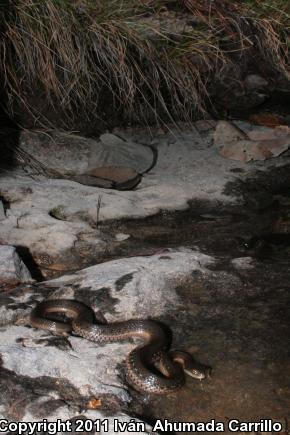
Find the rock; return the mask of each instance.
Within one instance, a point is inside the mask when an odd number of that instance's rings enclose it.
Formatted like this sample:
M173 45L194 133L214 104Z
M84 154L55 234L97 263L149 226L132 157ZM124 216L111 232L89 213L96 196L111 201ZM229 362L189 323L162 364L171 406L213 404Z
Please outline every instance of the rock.
M92 186L107 189L114 189L114 182L108 179L103 179L92 175L84 174L80 174L78 175L70 175L69 179L75 182L88 186Z
M220 147L218 151L224 157L244 162L248 162L252 160L265 160L270 158L279 156L282 153L287 150L290 145L290 129L286 126L280 126L273 129L252 130L247 134L231 123L224 121L220 121L217 126L214 135L214 144L218 147Z
M209 85L207 89L215 106L220 110L229 111L236 117L234 114L242 113L250 109L261 105L269 96L269 84L262 77L255 74L248 75L245 79L243 78L244 72L242 67L236 61L236 63L228 65L220 71L217 74Z
M256 141L247 140L241 141L222 147L219 151L220 154L227 158L229 158L243 162L248 162L252 160L264 160L269 159L273 157L277 157L288 149L290 145L290 135L289 137L284 138L268 140Z
M247 75L244 81L244 85L247 90L248 91L252 91L263 90L269 86L269 82L261 76L256 74L251 74Z
M269 97L267 93L265 93L254 91L255 92L246 93L236 98L236 109L243 110L247 110L252 109L261 105L266 101Z
M231 262L235 268L245 270L253 269L255 267L254 264L254 259L251 257L242 257L231 260Z
M6 217L6 215L3 203L0 199L0 221L4 220Z
M122 233L118 233L115 235L115 239L120 242L128 239L129 238L131 237L129 236L131 235Z
M17 253L15 247L6 245L0 245L0 280L20 282L29 282L33 281L31 275L29 271Z
M226 185L242 175L231 172L245 166L241 162L223 158L212 145L212 130L201 135L194 127L190 128L185 124L179 129L173 129L155 140L156 164L150 172L143 174L142 181L136 190L120 192L116 190L92 187L63 179L44 179L40 181L32 179L19 170L4 173L0 179L0 188L1 196L9 205L6 211L7 218L1 222L1 243L16 246L22 246L28 249L44 277L57 276L61 271L75 270L115 255L120 255L120 241L116 241L115 234L123 230L117 228L118 220L149 217L161 211L171 211L187 209L190 200L232 203L238 200L234 194L225 194ZM223 121L216 130L216 142L222 146L233 139L242 138L245 134ZM239 129L248 133L259 127L245 123L237 123ZM251 165L242 176L251 176L258 167ZM147 136L147 143L152 142L153 130ZM127 139L124 144L130 143L131 129ZM142 129L140 135L145 141L145 133ZM77 139L72 147L77 147Z
M148 146L141 145L136 143L131 140L124 140L113 134L106 133L100 136L100 142L103 146L102 151L94 151L89 158L89 170L102 166L119 166L128 167L134 169L136 172L141 174L147 171L152 166L154 157L152 149Z
M97 146L97 141L79 136L75 134L70 134L57 131L43 132L25 130L20 132L19 144L19 148L30 155L37 158L40 163L48 167L61 173L64 173L72 171L78 173L87 170L88 166L89 156Z
M29 286L20 286L7 294L1 294L0 303L1 338L0 343L1 364L0 369L0 417L15 421L42 421L45 417L50 421L84 418L93 420L114 417L127 420L127 416L120 414L125 408L136 415L145 415L152 421L167 418L171 421L192 421L192 409L202 422L209 415L218 422L225 408L236 404L237 390L241 393L240 404L247 402L249 414L245 415L243 406L236 406L235 417L241 421L251 421L251 410L257 399L257 391L264 400L258 403L262 415L267 415L267 410L272 409L273 398L279 400L280 415L288 415L289 403L289 383L285 382L283 370L288 359L288 350L285 346L288 336L288 304L289 294L286 277L282 285L278 286L281 271L271 267L267 274L262 261L257 261L257 270L247 274L243 271L229 270L227 258L218 256L216 264L211 258L189 249L168 249L166 254L116 260L98 265L58 279ZM127 354L138 342L133 342L105 345L98 345L75 336L61 337L28 327L4 324L2 315L6 313L6 320L17 312L19 325L21 313L28 314L37 301L57 297L75 298L93 307L100 322L102 314L108 322L135 317L149 316L171 327L173 335L172 348L185 349L193 354L199 362L211 365L213 369L212 378L201 382L187 377L185 388L168 397L152 398L136 392L133 397L124 378L123 362ZM214 396L223 399L218 408ZM269 324L273 333L269 337Z
M105 133L100 136L100 141L105 145L111 147L116 147L124 145L124 143L125 141L120 137L114 134L109 133Z
M242 141L234 142L233 144L229 144L224 146L219 150L219 154L226 158L230 158L231 159L240 161L245 163L251 160L252 149L253 147L253 142L249 140L244 140Z
M141 180L141 175L133 169L128 167L120 166L108 166L104 167L100 167L92 169L84 174L94 178L100 182L105 181L112 182L110 187L118 190L129 190L134 188ZM98 186L102 188L102 185Z
M273 127L281 125L287 125L288 123L286 119L279 115L270 113L256 113L258 114L253 114L249 116L249 120L255 124L260 125L262 125L268 127Z
M16 412L15 407L7 414L6 410L0 410L0 419L6 421L9 425L12 421L14 425L18 423L19 431L11 428L12 432L20 434L34 433L74 434L79 432L86 434L90 433L107 434L112 435L120 432L126 435L133 434L152 434L152 427L148 424L137 418L133 418L121 412L111 412L109 416L105 411L95 410L75 410L63 401L59 400L57 394L45 395L38 394L34 396L29 390L31 400L30 404L20 411ZM10 385L10 394L15 401L18 398L13 396L13 386ZM18 393L22 398L21 388L18 387Z
M96 168L86 172L86 174L101 178L108 179L113 181L117 183L123 183L127 181L128 180L135 178L137 174L136 171L131 168L127 167L119 166L112 166L108 167L102 167Z
M65 133L57 131L45 132L37 132L26 130L21 132L19 142L19 149L32 156L43 165L62 174L73 175L82 174L89 170L99 167L106 166L124 166L135 169L139 173L146 172L152 165L154 157L153 153L150 147L139 144L129 141L125 141L112 134L106 134L101 136L99 141L72 134Z
M219 121L217 124L213 137L215 146L222 146L230 144L239 140L245 140L247 139L247 135L241 130L232 123L227 121Z
M203 120L199 120L194 123L194 125L200 133L201 132L206 132L213 129L216 125L216 121L209 119L205 119Z
M289 148L290 144L290 137L286 139L262 141L261 142L246 140L237 142L233 145L226 146L221 149L220 152L221 155L227 158L238 160L245 163L254 160L264 160L279 156L281 154Z
M274 140L286 138L290 136L290 127L286 126L279 125L274 128L262 127L254 129L248 133L249 138L254 141Z
M89 398L95 398L94 403L97 408L101 402L105 408L109 402L120 408L130 401L128 386L124 377L123 362L126 356L136 345L131 342L117 342L102 346L73 335L66 337L57 337L48 332L24 326L27 314L38 300L65 298L82 301L94 309L98 320L111 322L133 318L162 318L167 315L176 316L175 309L181 302L177 290L180 283L189 279L195 273L205 276L211 273L206 267L214 262L213 258L189 249L169 250L166 257L159 255L121 259L100 264L60 278L32 286L30 290L26 287L9 293L9 303L2 304L0 312L0 322L2 326L0 343L2 392L0 406L3 415L11 415L10 404L18 398L21 402L21 420L27 420L30 414L33 422L37 417L42 419L41 408L45 413L45 405L39 407L40 403L47 404L47 414L50 418L56 413L70 419L73 415L73 403L82 405L83 410ZM5 323L3 319L9 320L13 319L18 326Z

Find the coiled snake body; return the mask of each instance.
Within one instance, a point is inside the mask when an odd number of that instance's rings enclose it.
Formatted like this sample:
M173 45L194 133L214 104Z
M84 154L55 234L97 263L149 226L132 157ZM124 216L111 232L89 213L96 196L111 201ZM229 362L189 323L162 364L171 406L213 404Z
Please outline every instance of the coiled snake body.
M78 335L92 341L100 343L107 343L119 341L133 337L142 338L145 342L142 346L138 346L129 353L126 360L126 374L128 382L136 389L143 392L158 394L165 394L173 392L182 386L185 381L184 372L197 379L203 379L206 375L205 368L197 364L188 353L180 351L169 351L170 341L167 335L158 323L150 320L131 320L107 324L96 324L93 311L85 305L75 300L58 299L41 302L31 313L30 322L33 327L49 330L55 334L67 335L72 331ZM46 316L50 313L63 313L71 319L71 323L64 323L52 320Z

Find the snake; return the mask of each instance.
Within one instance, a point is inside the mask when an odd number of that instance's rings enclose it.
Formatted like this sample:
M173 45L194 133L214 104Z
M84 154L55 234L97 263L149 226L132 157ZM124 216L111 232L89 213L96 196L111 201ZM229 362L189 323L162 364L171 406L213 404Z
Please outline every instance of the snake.
M204 379L207 375L206 367L196 362L191 355L186 352L178 350L170 350L170 339L166 331L158 322L148 319L133 319L111 323L96 323L94 312L91 308L79 301L68 299L45 300L36 305L30 315L30 323L32 327L51 331L54 334L67 336L72 333L91 341L98 343L110 343L135 338L140 338L144 342L132 350L126 358L125 369L127 382L136 390L143 393L156 394L167 394L172 393L181 388L185 383L185 373L198 380ZM56 321L49 316L52 313L61 313L69 318L69 322Z

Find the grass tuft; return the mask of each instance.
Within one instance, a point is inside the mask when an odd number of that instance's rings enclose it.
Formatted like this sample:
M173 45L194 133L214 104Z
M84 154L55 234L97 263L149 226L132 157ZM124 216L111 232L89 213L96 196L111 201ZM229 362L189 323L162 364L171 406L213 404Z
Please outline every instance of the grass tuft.
M7 91L9 111L13 114L16 107L24 107L35 119L38 124L46 125L49 121L33 106L31 95L35 93L66 117L71 128L70 121L81 112L90 120L102 113L103 95L109 95L114 109L128 119L145 122L154 118L158 123L183 120L188 121L205 112L209 98L208 91L211 82L226 65L257 58L263 61L271 73L290 81L289 56L290 10L288 1L278 0L265 1L251 0L235 2L228 0L187 0L183 1L171 0L50 0L46 1L26 0L10 0L0 3L1 32L0 49L0 73Z

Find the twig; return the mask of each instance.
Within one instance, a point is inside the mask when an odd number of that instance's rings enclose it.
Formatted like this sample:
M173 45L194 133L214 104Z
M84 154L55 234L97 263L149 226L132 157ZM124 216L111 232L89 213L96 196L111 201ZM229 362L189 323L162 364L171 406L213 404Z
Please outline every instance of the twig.
M99 217L101 205L102 197L102 195L100 195L98 196L97 209L97 213L96 228L98 228L99 224Z

